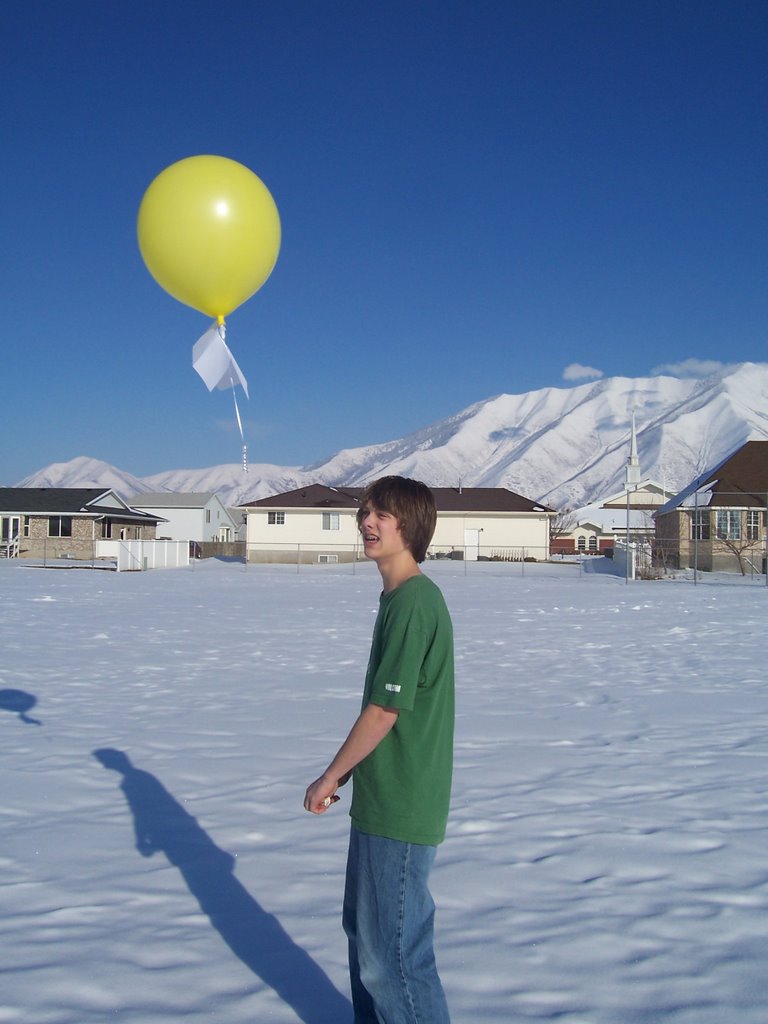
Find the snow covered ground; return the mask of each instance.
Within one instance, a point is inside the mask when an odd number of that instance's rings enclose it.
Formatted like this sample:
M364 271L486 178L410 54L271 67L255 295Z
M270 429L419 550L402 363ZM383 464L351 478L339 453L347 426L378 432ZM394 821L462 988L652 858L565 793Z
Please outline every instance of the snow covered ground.
M319 567L302 573L211 561L187 570L123 574L0 563L0 942L0 1024L155 1024L182 1019L189 1024L343 1024L351 1020L340 914L349 796L320 819L301 810L304 788L327 763L356 714L379 587L374 567ZM686 582L636 582L572 570L488 572L447 563L428 566L446 593L456 629L458 708L453 812L432 878L438 909L437 953L455 1024L764 1024L768 1017L768 806L767 587L730 577L696 587Z

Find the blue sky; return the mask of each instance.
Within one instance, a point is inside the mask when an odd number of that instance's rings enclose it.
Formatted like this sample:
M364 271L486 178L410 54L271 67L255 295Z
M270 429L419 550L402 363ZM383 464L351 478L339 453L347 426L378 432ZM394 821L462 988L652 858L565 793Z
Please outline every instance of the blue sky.
M265 181L280 210L284 241L274 273L261 290L227 319L228 341L249 383L251 398L240 402L251 461L306 466L340 449L398 438L489 396L581 382L599 376L644 376L668 367L695 374L722 363L768 359L768 5L764 2L451 1L157 0L5 0L0 11L2 172L3 306L5 313L0 484L9 485L49 463L89 454L137 475L240 461L240 445L230 392L208 392L191 367L191 346L209 325L206 317L167 296L145 269L136 244L136 217L143 192L161 169L186 156L209 152L242 161Z

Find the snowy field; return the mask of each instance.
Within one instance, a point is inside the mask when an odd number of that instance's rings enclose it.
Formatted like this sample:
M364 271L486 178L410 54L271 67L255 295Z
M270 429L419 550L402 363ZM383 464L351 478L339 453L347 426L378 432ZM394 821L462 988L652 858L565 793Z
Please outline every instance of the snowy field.
M0 941L0 1024L153 1024L181 1020L188 1024L347 1024L351 1019L340 911L350 795L319 819L302 811L304 787L324 768L356 715L380 584L374 568L321 567L300 573L211 561L187 570L125 574L0 563ZM455 1024L764 1024L768 1017L768 687L766 667L767 587L730 578L695 587L687 582L636 582L574 571L497 575L437 563L429 567L444 591L455 622L458 698L454 800L448 835L434 866L438 958Z

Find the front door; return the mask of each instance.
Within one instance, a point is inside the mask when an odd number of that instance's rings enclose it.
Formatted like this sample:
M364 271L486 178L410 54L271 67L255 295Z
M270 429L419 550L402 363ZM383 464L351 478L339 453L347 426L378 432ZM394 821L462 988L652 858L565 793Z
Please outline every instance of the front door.
M465 528L464 533L464 538L465 560L478 560L479 552L479 538L480 530Z

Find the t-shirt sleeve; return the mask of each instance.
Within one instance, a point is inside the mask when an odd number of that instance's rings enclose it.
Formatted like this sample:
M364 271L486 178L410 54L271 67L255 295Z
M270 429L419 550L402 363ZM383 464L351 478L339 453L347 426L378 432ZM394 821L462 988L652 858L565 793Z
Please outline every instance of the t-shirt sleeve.
M383 624L381 660L372 682L369 700L382 706L406 710L413 710L418 684L428 645L428 638L421 616L413 605L409 605L392 607Z

